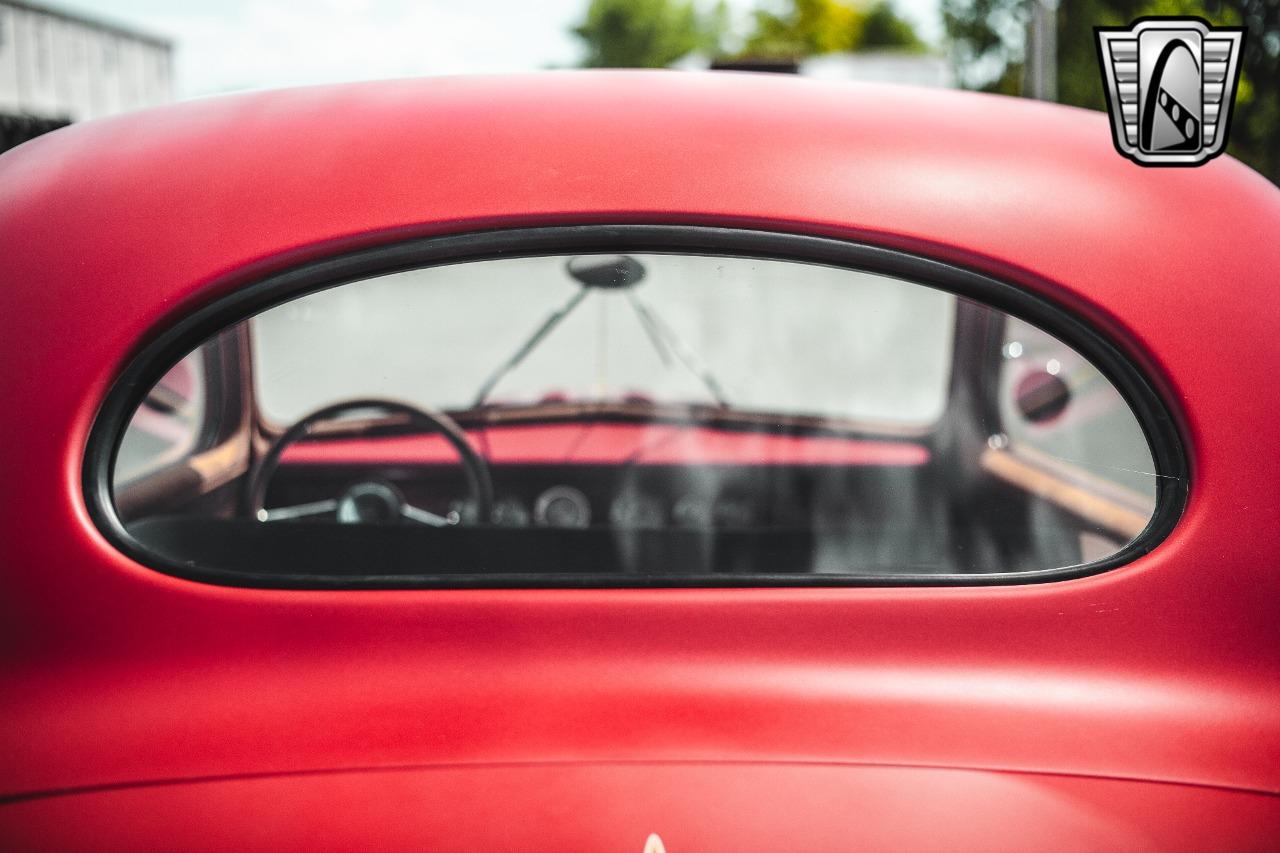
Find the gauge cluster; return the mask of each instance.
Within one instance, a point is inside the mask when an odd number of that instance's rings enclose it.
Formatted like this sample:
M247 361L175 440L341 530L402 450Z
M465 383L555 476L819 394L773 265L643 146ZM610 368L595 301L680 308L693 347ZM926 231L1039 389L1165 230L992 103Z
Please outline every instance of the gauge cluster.
M533 527L567 529L584 529L594 526L606 526L622 529L700 529L749 527L761 520L761 513L747 498L729 495L710 496L693 493L672 495L624 490L612 496L558 482L542 489L513 491L500 489L494 503L492 522L495 526L515 528ZM468 500L456 500L450 503L450 511L467 520L475 519L475 510Z
M763 529L808 529L883 515L884 496L912 488L913 469L836 466L688 466L500 465L492 467L493 501L489 525L506 529L725 531ZM269 505L306 505L350 492L364 501L346 510L363 509L382 493L397 495L397 501L453 525L474 526L482 521L460 470L445 466L298 466L277 479ZM375 495L368 482L379 484Z
M596 526L623 529L736 529L777 521L777 483L743 482L740 473L722 471L713 476L704 471L695 483L673 470L666 476L649 476L642 485L613 475L604 469L540 469L529 467L516 470L494 468L494 496L491 524L506 528L588 529ZM330 494L335 488L360 491L369 486L365 479L378 483L377 488L451 520L470 525L479 522L476 504L466 496L462 483L442 469L398 469L347 473L342 483L319 483L318 472L292 471L272 493L272 501L300 503Z
M687 495L669 503L654 495L620 495L598 507L593 507L593 502L582 490L566 485L554 485L538 493L531 503L514 494L500 495L495 502L491 521L495 526L514 528L536 527L566 529L583 529L604 524L615 528L644 529L678 528L695 529L748 526L754 514L745 502L729 499L716 501ZM467 521L475 520L475 509L469 500L455 500L450 503L450 512Z

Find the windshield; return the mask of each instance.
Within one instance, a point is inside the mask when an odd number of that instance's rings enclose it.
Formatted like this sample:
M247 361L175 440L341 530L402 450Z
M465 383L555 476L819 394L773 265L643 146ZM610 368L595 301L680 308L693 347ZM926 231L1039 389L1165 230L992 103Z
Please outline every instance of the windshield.
M266 421L286 425L328 403L360 397L390 397L433 409L458 410L480 405L524 405L553 402L636 402L723 405L739 410L829 417L916 426L932 424L942 413L951 366L955 297L941 291L872 274L791 262L725 257L646 254L625 257L530 257L434 267L390 275L320 292L264 312L252 321L259 408ZM625 282L610 282L623 263Z

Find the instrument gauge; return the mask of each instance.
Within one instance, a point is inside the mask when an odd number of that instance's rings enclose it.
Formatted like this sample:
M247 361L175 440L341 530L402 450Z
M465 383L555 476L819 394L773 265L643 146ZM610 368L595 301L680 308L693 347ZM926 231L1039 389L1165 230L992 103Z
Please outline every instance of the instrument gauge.
M589 500L583 492L570 486L558 485L547 489L537 497L534 507L534 520L537 526L568 529L583 529L589 526L591 519L591 510Z

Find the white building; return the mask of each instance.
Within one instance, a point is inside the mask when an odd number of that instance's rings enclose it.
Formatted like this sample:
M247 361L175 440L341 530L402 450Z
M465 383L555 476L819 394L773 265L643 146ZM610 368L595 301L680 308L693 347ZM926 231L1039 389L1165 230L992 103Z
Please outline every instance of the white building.
M799 63L798 74L819 78L905 84L931 87L954 88L956 84L950 61L946 57L934 54L887 51L872 51L868 52L828 54L807 58Z
M690 55L671 66L683 70L713 69L797 74L816 78L891 83L930 87L956 88L958 84L948 57L938 53L886 50L849 53L831 53L793 60L777 59L725 59L709 61L704 55Z
M172 41L115 24L23 0L0 0L0 115L32 117L65 121L77 121L168 102L172 97Z

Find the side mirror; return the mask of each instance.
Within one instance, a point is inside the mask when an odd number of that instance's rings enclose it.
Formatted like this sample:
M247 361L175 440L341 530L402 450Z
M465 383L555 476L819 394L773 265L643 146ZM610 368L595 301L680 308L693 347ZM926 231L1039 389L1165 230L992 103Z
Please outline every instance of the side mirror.
M1027 422L1038 424L1042 424L1052 421L1063 413L1071 399L1071 390L1065 381L1058 376L1042 369L1028 374L1019 381L1014 391L1014 401L1018 411Z

